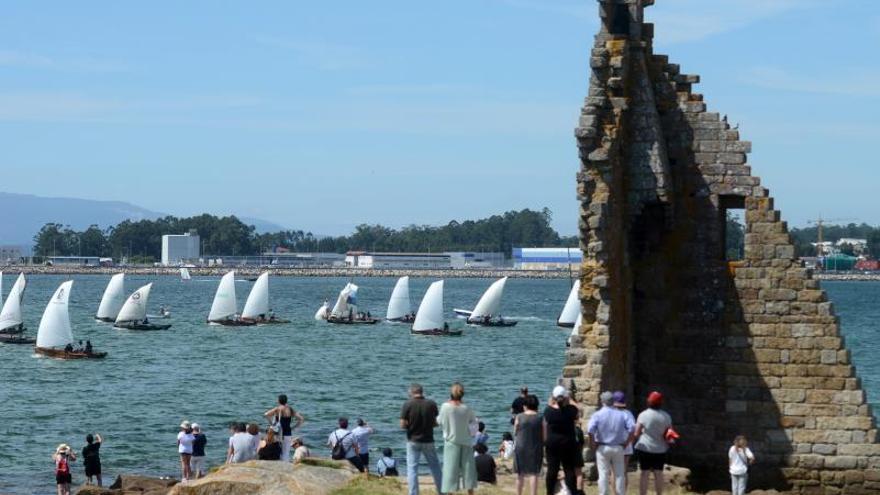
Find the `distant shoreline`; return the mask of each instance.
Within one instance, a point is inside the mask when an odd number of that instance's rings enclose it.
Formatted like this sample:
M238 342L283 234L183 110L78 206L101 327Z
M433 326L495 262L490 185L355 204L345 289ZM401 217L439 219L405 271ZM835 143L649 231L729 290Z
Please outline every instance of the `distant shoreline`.
M861 273L844 274L828 273L814 273L813 278L822 281L880 281L880 273L873 273L869 274Z
M527 279L568 279L570 275L568 271L555 270L551 271L504 269L375 269L353 268L285 268L239 267L225 266L227 267L206 267L188 268L192 277L209 276L220 276L234 269L239 277L256 277L261 273L267 271L274 276L301 277L342 277L346 278L385 277L397 277L406 276L426 278L498 278L505 277ZM180 277L179 268L175 267L76 267L24 265L6 267L1 270L11 273L23 272L28 275L109 275L122 272L133 275L154 275ZM579 272L575 271L571 275L577 277Z

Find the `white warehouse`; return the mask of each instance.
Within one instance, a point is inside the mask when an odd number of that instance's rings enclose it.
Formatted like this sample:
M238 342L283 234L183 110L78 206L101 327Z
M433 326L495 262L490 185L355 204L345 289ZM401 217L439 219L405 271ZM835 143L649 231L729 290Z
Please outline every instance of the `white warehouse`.
M161 262L163 266L174 266L187 263L193 263L197 262L200 256L200 238L197 234L191 233L180 235L162 235L162 255Z

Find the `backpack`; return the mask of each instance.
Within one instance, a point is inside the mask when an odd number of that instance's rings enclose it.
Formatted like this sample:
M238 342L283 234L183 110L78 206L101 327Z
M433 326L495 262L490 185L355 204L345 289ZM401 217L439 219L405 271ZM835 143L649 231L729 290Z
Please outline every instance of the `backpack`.
M333 446L331 453L331 459L336 460L342 460L346 459L347 455L347 449L344 448L343 443L345 438L349 436L352 432L349 432L340 439L336 433L333 434L336 438L336 442Z
M56 465L56 474L69 474L69 465L68 461L67 456L61 456Z
M389 466L389 465L385 463L384 459L380 460L380 461L385 468L384 476L388 477L393 476L399 476L396 461L393 465Z

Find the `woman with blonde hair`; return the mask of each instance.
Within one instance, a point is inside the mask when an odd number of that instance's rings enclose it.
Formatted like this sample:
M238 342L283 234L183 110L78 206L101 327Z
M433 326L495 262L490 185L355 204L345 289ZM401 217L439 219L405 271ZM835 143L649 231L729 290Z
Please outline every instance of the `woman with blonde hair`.
M442 493L452 493L459 490L459 486L467 490L468 494L472 494L477 486L477 475L473 449L473 434L471 430L477 423L475 412L463 403L464 387L458 381L451 386L450 399L441 406L438 418L438 422L443 432L444 440L442 475Z
M67 444L60 444L53 455L53 460L55 464L55 470L57 489L58 495L70 495L70 487L72 480L69 463L76 460L76 456Z

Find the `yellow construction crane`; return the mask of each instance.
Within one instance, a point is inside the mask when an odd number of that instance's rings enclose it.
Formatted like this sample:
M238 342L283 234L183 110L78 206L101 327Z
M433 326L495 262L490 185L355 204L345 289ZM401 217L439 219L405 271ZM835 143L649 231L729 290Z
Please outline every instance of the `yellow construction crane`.
M850 218L846 218L824 219L820 214L818 219L812 220L808 220L808 224L817 226L817 240L816 249L817 257L823 256L822 247L824 240L823 229L825 224L829 222L837 222L854 221L857 219Z

